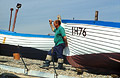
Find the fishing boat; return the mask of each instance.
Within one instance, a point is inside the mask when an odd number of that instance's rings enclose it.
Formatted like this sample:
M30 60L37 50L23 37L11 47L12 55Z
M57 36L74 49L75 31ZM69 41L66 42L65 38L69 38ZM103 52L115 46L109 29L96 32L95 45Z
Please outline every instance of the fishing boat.
M120 23L118 22L110 22L100 21L82 20L62 20L62 25L65 29L67 37L68 42L68 46L69 46L68 50L64 53L67 57L68 62L73 66L79 68L89 68L100 69L98 68L109 70L117 70L120 74Z
M120 71L120 33L120 23L114 22L97 21L81 20L62 20L61 19L62 23L61 25L65 28L65 30L68 42L68 47L65 48L63 54L65 55L66 63L68 62L74 67L84 69L92 68L93 69L99 69L114 70L120 72L119 69ZM23 57L35 59L45 60L47 53L54 45L54 36L47 35L43 35L27 34L13 32L4 30L0 30L0 55L4 55L11 56L13 55L13 53L19 52L18 49L18 44L20 48L20 53L21 53Z
M12 56L14 52L15 53L18 53L19 51L19 49L20 47L20 53L23 57L35 59L45 60L47 54L47 50L48 52L54 45L54 36L46 35L42 35L28 34L18 33L4 30L0 30L0 55ZM19 47L18 49L18 45Z

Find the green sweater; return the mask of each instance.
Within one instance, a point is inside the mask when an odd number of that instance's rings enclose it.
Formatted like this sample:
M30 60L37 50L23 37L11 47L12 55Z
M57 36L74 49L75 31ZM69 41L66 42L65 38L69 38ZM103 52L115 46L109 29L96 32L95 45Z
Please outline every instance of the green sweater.
M64 36L66 36L64 28L61 26L60 26L56 29L57 28L54 29L55 35L54 40L55 46L59 45L60 44L65 43L63 39Z

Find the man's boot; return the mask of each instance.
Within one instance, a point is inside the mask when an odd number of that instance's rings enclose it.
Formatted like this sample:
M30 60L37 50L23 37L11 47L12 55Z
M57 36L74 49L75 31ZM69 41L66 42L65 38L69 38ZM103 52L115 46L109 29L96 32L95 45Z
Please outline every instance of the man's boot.
M52 59L52 56L48 55L47 56L45 62L44 61L43 66L40 67L49 67L50 63Z
M58 60L58 65L57 69L64 69L63 66L63 62L64 60L60 58Z
M43 64L42 68L43 67L49 67L50 63L49 59L48 61L47 59Z

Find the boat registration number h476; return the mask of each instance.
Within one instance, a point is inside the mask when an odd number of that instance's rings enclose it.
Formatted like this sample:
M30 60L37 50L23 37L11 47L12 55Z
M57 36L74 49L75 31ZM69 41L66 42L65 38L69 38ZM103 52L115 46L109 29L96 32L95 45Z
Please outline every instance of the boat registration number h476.
M81 35L85 37L86 35L86 28L78 27L72 27L72 35L76 35L80 36Z

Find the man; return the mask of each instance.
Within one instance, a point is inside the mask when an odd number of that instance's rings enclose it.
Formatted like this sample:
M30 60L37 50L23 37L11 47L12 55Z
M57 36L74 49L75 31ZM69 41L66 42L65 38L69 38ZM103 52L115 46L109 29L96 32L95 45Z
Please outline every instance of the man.
M56 53L58 60L58 69L63 69L63 60L64 62L63 57L63 49L68 46L67 39L64 28L61 26L61 21L59 20L55 20L54 22L54 26L52 25L52 21L50 18L49 23L53 32L55 32L55 35L54 40L55 46L53 48L53 53L51 53L52 50L49 51L44 64L43 63L43 67L49 67L50 63L52 60L52 54L54 56Z

